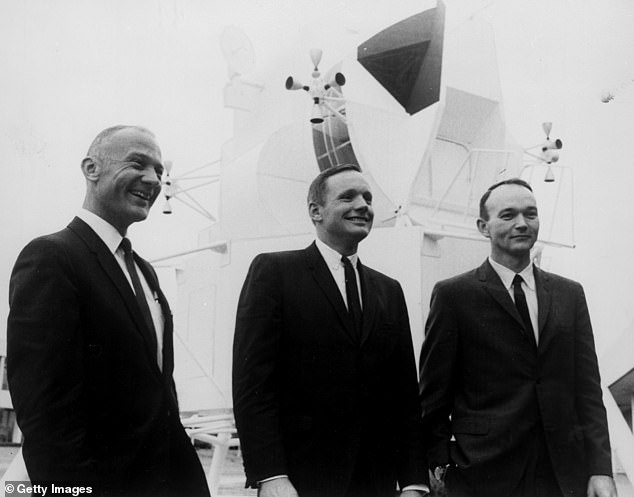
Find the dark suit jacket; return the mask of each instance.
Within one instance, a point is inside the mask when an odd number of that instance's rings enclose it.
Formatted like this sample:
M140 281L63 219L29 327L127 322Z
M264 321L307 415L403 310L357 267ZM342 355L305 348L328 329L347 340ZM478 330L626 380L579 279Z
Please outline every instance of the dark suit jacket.
M18 423L24 435L23 455L30 478L35 482L88 482L107 495L208 495L206 484L198 459L180 423L175 387L172 377L173 365L172 315L151 265L135 255L136 260L151 288L157 293L165 320L162 373L149 346L149 333L126 277L105 244L85 222L76 217L65 230L34 240L23 249L16 262L10 282L10 312L8 322L8 380ZM169 490L180 486L179 492Z
M505 495L518 482L525 467L529 442L542 428L556 477L566 496L585 496L588 477L594 474L611 475L611 454L592 331L583 289L578 283L535 268L538 304L539 344L537 348L531 337L532 330L525 330L513 301L489 262L485 262L480 268L437 284L433 291L420 364L420 391L425 431L432 445L429 457L431 465L452 461L477 495Z
M397 480L401 486L428 481L420 434L420 411L416 398L416 371L406 305L398 282L359 263L363 304L363 328L361 340L355 339L352 323L339 290L316 245L303 250L258 255L251 265L239 299L234 346L233 379L234 411L244 457L248 486L273 475L287 474L302 496L343 496L361 451L373 451L366 478L378 489L375 495L393 495Z

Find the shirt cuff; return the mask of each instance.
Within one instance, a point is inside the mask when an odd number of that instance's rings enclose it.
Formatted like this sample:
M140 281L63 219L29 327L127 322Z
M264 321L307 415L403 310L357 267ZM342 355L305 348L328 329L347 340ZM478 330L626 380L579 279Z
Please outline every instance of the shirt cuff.
M278 475L266 478L257 482L258 484L259 485L265 482L271 481L276 479L287 478L288 478L288 475L282 474L283 475Z
M429 493L430 491L428 486L424 484L411 484L413 485L408 485L401 489L401 492L412 490L422 492L425 494Z

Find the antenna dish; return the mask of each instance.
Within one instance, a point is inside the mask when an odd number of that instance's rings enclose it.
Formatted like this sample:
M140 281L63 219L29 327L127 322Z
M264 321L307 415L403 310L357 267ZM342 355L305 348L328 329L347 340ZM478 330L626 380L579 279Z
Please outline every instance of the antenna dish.
M250 40L243 30L235 26L226 26L221 34L220 43L222 52L225 59L231 76L244 74L250 71L253 67L255 63L255 56L253 46Z
M312 48L314 49L310 49L310 57L312 62L314 66L314 70L317 71L318 69L319 64L321 61L322 56L323 52L322 50L317 48Z
M542 124L542 128L547 137L548 138L552 129L552 122L545 122L543 123Z

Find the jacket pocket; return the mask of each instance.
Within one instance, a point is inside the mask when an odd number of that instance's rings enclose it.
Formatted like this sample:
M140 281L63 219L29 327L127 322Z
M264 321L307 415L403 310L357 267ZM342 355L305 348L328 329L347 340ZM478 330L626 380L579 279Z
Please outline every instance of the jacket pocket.
M489 420L485 418L459 418L452 421L452 432L456 434L487 435L489 431Z
M287 433L294 433L307 431L311 429L313 425L313 418L309 416L289 416L284 418L283 423L285 425Z

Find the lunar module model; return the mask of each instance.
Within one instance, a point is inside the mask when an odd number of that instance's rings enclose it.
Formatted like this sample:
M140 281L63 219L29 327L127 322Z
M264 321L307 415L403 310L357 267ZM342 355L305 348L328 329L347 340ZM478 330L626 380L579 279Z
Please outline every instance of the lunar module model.
M488 253L488 243L476 230L479 198L488 186L504 178L523 175L535 183L553 186L552 205L563 202L564 169L553 164L562 142L548 139L527 166L525 151L511 141L506 130L492 29L474 18L449 33L445 28L445 5L439 0L428 9L368 36L348 48L348 54L325 71L322 66L327 53L317 49L303 51L295 61L276 64L257 73L253 47L244 33L236 27L226 28L220 41L229 67L229 80L224 89L224 105L233 111L233 137L223 146L219 169L218 220L200 233L197 253L165 262L162 276L171 271L178 291L174 312L180 341L175 344L180 404L184 412L231 406L231 352L238 296L251 260L260 252L304 248L314 239L314 230L307 213L306 197L309 183L322 169L345 163L359 164L372 189L375 218L373 232L359 247L363 262L401 281L406 296L415 350L422 346L424 317L434 282L480 264ZM548 217L542 224L542 233L561 232ZM572 243L550 238L545 242ZM172 186L167 195L178 194Z

